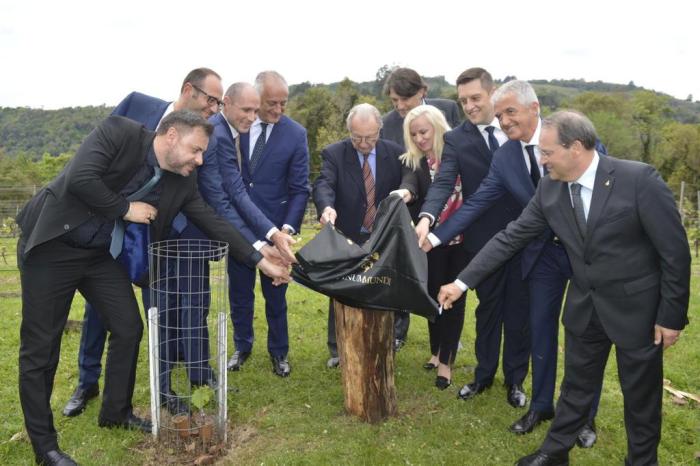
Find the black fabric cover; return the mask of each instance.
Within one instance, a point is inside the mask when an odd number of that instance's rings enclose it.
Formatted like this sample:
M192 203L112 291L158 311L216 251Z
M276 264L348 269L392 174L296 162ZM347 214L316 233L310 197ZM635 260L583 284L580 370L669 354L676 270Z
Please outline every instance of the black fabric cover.
M296 282L353 307L388 311L405 310L424 316L433 322L438 310L438 305L427 293L427 256L419 247L409 212L399 196L389 196L380 203L371 235L367 241L361 246L347 238L330 224L326 224L321 231L295 255L299 263L293 266L292 275Z

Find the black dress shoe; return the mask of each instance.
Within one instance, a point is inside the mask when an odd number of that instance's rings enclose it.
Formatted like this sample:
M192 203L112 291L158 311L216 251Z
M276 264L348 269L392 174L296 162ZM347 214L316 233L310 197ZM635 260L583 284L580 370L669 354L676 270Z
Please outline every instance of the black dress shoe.
M331 356L328 360L326 365L327 365L328 368L335 368L339 366L340 362L340 358L337 356Z
M427 362L421 367L426 370L433 370L437 368L437 365L436 365L431 362Z
M529 410L527 413L510 426L509 430L514 433L519 434L526 434L532 432L533 429L542 422L553 419L554 415L552 412L542 412L533 410Z
M122 421L110 421L99 418L98 423L100 427L114 428L114 427L132 430L139 430L145 433L152 433L152 424L149 420L137 417L133 413L129 413L126 419Z
M273 372L277 375L281 377L286 377L290 375L291 371L291 367L289 362L286 356L271 356L271 359L273 368Z
M520 459L516 462L516 466L569 466L568 454L561 456L549 455L539 451Z
M185 413L189 413L190 409L188 405L185 400L172 391L161 395L161 404L167 407L168 411L171 415L175 415Z
M597 439L597 435L594 421L592 420L585 424L579 433L576 440L576 445L582 448L591 448L595 444Z
M527 403L527 397L525 393L521 384L507 385L507 400L510 405L514 407L519 408L525 407Z
M472 398L481 393L487 389L492 385L492 381L486 384L481 384L477 382L473 382L463 386L458 393L458 397L463 400L467 400Z
M441 376L437 376L435 380L435 385L438 389L443 390L447 389L451 384L451 380L450 380L445 377Z
M77 466L77 464L69 455L58 449L49 451L41 455L36 456L36 464L43 466Z
M63 410L63 415L70 417L79 415L84 411L89 400L98 396L99 394L99 388L96 383L85 388L78 386L67 403Z
M232 356L229 360L227 364L227 371L238 371L248 358L252 352L244 352L236 350Z

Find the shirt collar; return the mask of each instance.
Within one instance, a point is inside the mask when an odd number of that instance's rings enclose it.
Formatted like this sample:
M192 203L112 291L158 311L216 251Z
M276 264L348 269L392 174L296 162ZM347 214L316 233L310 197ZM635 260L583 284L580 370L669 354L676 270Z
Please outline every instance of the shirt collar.
M580 177L576 180L572 182L569 182L569 187L573 182L577 183L593 192L593 190L595 179L596 174L599 163L599 157L598 153L594 149L594 155L588 167Z
M237 138L239 134L237 130L231 125L225 117L224 117L229 127L233 137L233 139L235 139Z
M538 146L541 127L541 120L538 116L538 121L536 129L531 139L527 142L520 141L521 145L523 149L527 146L530 145Z
M490 126L492 126L500 130L500 125L498 119L494 117L494 118L491 123L485 124L480 124L476 125L478 129L482 132L485 132L486 128Z
M373 157L373 155L376 159L376 144L375 147L370 151L368 159ZM364 158L364 155L358 150L356 150L357 155L362 159Z

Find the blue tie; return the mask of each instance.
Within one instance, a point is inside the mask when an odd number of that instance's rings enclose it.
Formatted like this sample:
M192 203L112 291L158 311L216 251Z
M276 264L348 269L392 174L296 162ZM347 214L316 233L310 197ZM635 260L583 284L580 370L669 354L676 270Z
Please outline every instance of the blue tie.
M488 135L488 142L489 148L492 154L500 147L498 141L494 135L495 127L491 126L488 126L484 129L487 131Z
M109 251L113 258L117 258L122 251L125 229L125 221L121 218L116 218L114 228L112 234L112 238ZM153 189L160 179L162 175L162 169L159 167L154 167L154 174L152 178L138 190L125 198L129 201L136 201L141 199L144 197Z
M266 141L266 131L267 123L261 122L261 132L256 141L250 160L250 172L253 172L262 154Z

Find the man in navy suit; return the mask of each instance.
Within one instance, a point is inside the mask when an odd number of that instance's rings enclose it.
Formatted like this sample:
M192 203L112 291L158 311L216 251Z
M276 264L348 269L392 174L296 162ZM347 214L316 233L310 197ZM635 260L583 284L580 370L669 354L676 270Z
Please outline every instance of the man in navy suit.
M509 81L494 92L491 86L481 90L492 94L494 112L509 139L495 154L488 174L477 191L469 197L458 211L446 222L433 232L440 239L450 238L453 232L469 228L475 222L504 195L511 195L518 201L520 212L526 206L534 194L540 179L546 174L539 160L540 155L538 144L541 124L537 96L530 85L523 81ZM554 412L553 402L558 351L559 316L564 292L571 270L566 252L557 237L548 228L540 237L530 243L522 254L522 276L528 283L532 357L532 399L529 411L510 427L511 431L518 434L530 433L540 422L553 418ZM593 420L597 403L597 398L589 422L580 435L580 446L592 447L596 437Z
M248 133L257 116L260 106L260 98L257 90L249 83L239 82L230 86L223 98L224 105L222 111L208 119L215 127L204 156L204 163L198 170L198 184L200 193L205 201L221 216L225 218L237 228L249 242L267 258L274 262L294 262L295 258L290 247L294 242L291 236L279 230L260 210L250 198L245 188L239 166L240 156L238 152L240 135ZM238 371L249 353L235 351L227 366L228 370ZM188 238L202 238L203 236L194 225L188 225L181 236ZM238 285L230 274L229 279L229 291ZM195 309L203 307L198 303L193 303ZM274 243L274 247L267 242Z
M428 86L422 78L415 70L408 68L396 68L389 76L385 84L384 91L391 101L394 109L383 116L383 122L380 138L394 142L405 149L403 122L408 112L419 105L426 104L434 106L443 112L447 121L451 128L457 127L460 123L461 117L457 104L452 100L437 98L427 98ZM406 312L395 312L394 334L395 338L394 347L397 352L405 343L410 322L410 314Z
M333 224L350 239L359 244L365 243L370 234L370 223L372 219L365 220L369 208L376 208L380 202L401 185L402 165L398 157L404 150L395 143L379 138L382 123L379 111L374 106L365 103L357 105L350 110L347 120L347 127L351 137L325 147L322 152L323 161L320 174L314 183L313 198L315 206L322 224L329 222ZM328 330L328 345L331 356L327 364L330 368L339 365L335 331L335 315L331 301L329 307ZM363 171L364 162L368 164L374 183L374 206L369 205Z
M273 70L259 73L254 84L259 92L261 101L259 113L249 132L240 135L241 171L246 189L252 201L273 224L285 233L292 234L299 232L309 194L309 158L306 131L301 125L284 115L289 93L287 83L281 75ZM287 377L292 370L288 359L289 344L287 320L286 285L274 287L271 281L261 274L261 287L266 303L265 307L268 326L268 349L275 375ZM253 325L255 270L242 263L231 261L229 265L229 274L236 286L230 288L231 308L236 350L242 354L251 352L254 338Z
M170 103L160 99L136 92L130 94L117 105L111 114L129 118L142 124L148 129L155 130L166 115L177 110L191 110L207 118L218 111L223 91L219 75L209 68L197 68L188 73L183 82L178 100ZM95 310L90 303L86 303L78 360L79 370L79 383L63 411L64 416L77 416L84 410L88 401L99 394L98 380L100 376L102 354L104 350L106 331ZM131 224L127 229L125 237L124 250L119 259L127 269L132 280L143 285L145 266L145 228L137 224ZM149 308L149 289L142 286L142 297L145 309ZM180 215L173 221L175 229L184 227L184 217Z
M507 400L513 407L524 407L527 400L521 384L528 372L529 340L527 321L527 289L519 274L519 260L517 256L476 288L479 304L476 310L476 331L475 352L477 363L473 381L462 388L458 396L463 399L471 399L491 386L498 368L501 338L503 334L503 364L504 382L507 388ZM446 134L442 164L422 207L421 219L416 228L420 243L426 251L448 239L440 234L443 226L437 228L427 241L426 236L452 190L457 176L461 177L464 200L475 192L488 172L495 149L508 139L494 120L493 108L489 99L493 83L490 74L481 68L471 68L461 73L457 80L458 96L468 121ZM464 228L464 245L471 259L491 237L516 217L520 209L511 195L507 194L500 198L469 228Z

